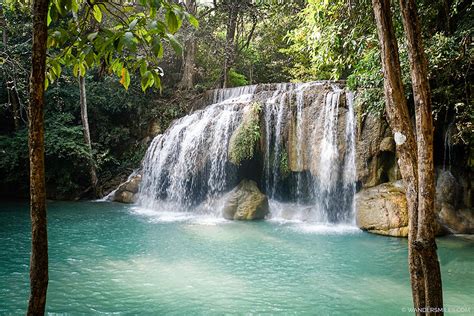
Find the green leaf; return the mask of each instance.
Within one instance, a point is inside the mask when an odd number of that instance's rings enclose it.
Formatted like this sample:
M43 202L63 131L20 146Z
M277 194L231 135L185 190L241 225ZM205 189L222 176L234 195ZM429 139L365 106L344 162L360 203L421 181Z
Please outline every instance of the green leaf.
M183 50L182 46L172 34L168 34L168 37L167 35L170 44L171 44L172 47L178 55L181 55Z
M78 77L79 71L79 64L75 64L73 68L73 75L76 77Z
M138 19L134 19L129 25L129 29L132 30L133 30L138 22Z
M77 13L79 9L79 5L77 1L78 0L71 0L71 7L73 12L76 13Z
M156 37L153 40L152 47L152 51L155 55L157 57L161 59L163 56L163 46L161 42L160 38Z
M136 51L136 42L137 40L132 32L128 31L126 32L125 32L121 40L122 40L123 44L131 51Z
M92 32L94 33L89 33L91 34L87 35L87 39L91 42L97 37L98 33L99 32Z
M130 75L127 69L126 68L122 68L121 73L121 78L120 83L124 86L127 91L130 83Z
M141 87L143 92L145 92L148 86L147 85L148 81L148 77L143 75L142 74L141 81Z
M83 76L87 75L86 74L86 69L84 65L84 63L80 63L79 66L80 75Z
M197 29L198 27L199 29L199 22L193 15L189 14L187 17L189 22L193 27Z
M54 3L57 9L57 10L61 16L65 16L67 13L66 9L65 11L63 0L55 0Z
M172 34L176 33L179 28L179 24L178 19L176 15L172 10L168 10L166 13L166 23L168 27L168 29Z
M47 19L47 26L48 26L50 25L52 21L51 16L51 10L52 9L48 10Z
M141 60L140 69L140 74L142 77L147 70L147 65L145 61L146 60Z
M96 21L100 23L102 20L102 12L99 7L98 5L94 5L93 8L93 13L94 17L96 20Z

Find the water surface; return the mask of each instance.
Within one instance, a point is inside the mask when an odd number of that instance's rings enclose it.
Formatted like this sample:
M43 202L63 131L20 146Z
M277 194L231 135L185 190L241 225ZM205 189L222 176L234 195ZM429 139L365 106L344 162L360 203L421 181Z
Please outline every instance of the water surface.
M49 206L50 278L47 306L48 313L91 314L167 314L184 315L207 314L246 314L250 313L316 315L398 315L403 314L402 309L412 305L407 268L407 244L405 239L381 237L361 232L353 227L314 225L297 222L264 221L254 222L231 222L209 217L200 217L190 214L178 216L172 213L160 214L114 203L79 202L75 203L51 202ZM30 245L30 228L27 204L3 202L0 208L0 314L24 314L28 296L28 269ZM446 306L468 308L474 311L474 242L466 238L447 237L438 240Z

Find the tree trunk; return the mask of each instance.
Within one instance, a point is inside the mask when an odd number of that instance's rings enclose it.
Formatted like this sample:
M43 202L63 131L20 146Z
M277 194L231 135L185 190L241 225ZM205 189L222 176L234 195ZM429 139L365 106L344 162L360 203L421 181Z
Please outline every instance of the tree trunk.
M416 130L416 140L411 124L402 83L397 41L395 36L390 8L390 0L372 0L381 50L382 65L384 76L384 88L388 121L394 133L399 159L399 165L407 190L407 197L409 217L408 255L413 301L416 314L442 314L442 303L441 280L439 265L437 258L434 234L435 219L433 210L434 194L433 144L433 132L430 93L427 75L427 66L422 45L420 29L415 6L413 0L400 0L405 30L408 43L414 94L415 98Z
M184 89L192 89L194 86L194 71L195 65L196 43L193 37L185 42L185 54L182 79L179 86Z
M235 35L237 22L238 12L237 3L230 2L228 5L228 16L225 47L224 57L224 61L223 88L227 88L229 85L229 73L234 61L235 49Z
M420 259L424 277L424 294L426 307L434 310L443 308L441 273L436 250L435 231L435 220L434 207L435 187L433 157L433 129L431 95L429 83L427 62L424 51L419 20L415 0L400 0L403 24L407 41L410 70L415 106L418 166L418 227L415 244L420 254Z
M185 41L185 54L182 79L179 85L181 88L188 89L192 89L194 86L194 73L195 65L196 45L196 41L193 30L190 30L191 33L189 38ZM186 0L186 8L189 13L195 15L197 11L196 2L195 0Z
M98 180L95 165L93 158L92 148L88 118L87 103L86 91L85 84L85 80L84 76L79 76L80 99L81 119L83 127L83 132L84 138L90 157L89 161L91 185L94 193L93 193L95 198L98 194L97 186Z
M30 81L29 130L30 185L30 208L32 227L32 242L30 266L30 294L27 315L44 315L48 281L48 251L45 179L44 158L44 96L46 63L47 25L47 14L50 0L33 0L33 29L32 62Z
M379 40L381 48L381 54L382 66L384 77L384 91L386 102L386 110L388 121L393 132L396 141L399 160L398 162L400 169L406 188L406 193L409 217L409 225L408 248L409 266L414 306L416 307L425 305L424 296L423 270L421 269L420 258L412 243L416 240L416 234L418 227L418 219L417 215L418 203L418 189L417 152L414 134L410 119L402 82L398 50L398 46L393 26L390 8L390 0L372 0Z

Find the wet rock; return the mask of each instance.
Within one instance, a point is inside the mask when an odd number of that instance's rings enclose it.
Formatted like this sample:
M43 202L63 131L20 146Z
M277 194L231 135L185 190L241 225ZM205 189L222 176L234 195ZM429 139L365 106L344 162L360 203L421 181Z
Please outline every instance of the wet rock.
M117 189L114 194L112 198L112 201L123 203L134 203L136 200L136 193L138 192L140 183L141 183L142 177L140 174L137 174L129 179L129 180L121 184Z
M117 202L130 204L135 202L135 194L131 192L127 191L123 191L119 192L116 192L114 197L114 201Z
M239 183L237 187L227 194L222 214L224 218L232 220L248 220L263 219L269 212L269 205L267 196L261 193L254 181L244 179Z
M371 188L363 190L356 195L356 220L358 227L369 232L384 235L400 237L406 237L408 234L408 217L407 204L404 190L400 181L395 183L387 183Z
M141 182L141 175L135 175L137 176L133 177L128 181L124 183L124 187L123 189L132 193L137 193L139 189L139 186Z
M456 210L451 204L447 203L442 203L439 209L438 218L440 222L448 231L452 233L463 234L474 234L474 213L473 209L467 208Z

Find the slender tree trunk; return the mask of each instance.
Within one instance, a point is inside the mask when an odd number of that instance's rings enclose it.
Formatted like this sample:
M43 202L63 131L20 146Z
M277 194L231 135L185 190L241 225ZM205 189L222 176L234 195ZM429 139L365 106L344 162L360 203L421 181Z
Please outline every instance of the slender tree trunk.
M425 307L442 310L443 305L441 273L437 253L437 248L435 238L435 220L434 207L435 187L433 157L433 128L431 95L429 83L427 62L424 51L419 20L415 0L400 0L402 19L407 40L410 69L415 106L418 167L418 227L415 245L419 254L424 277L424 285Z
M33 0L33 30L32 63L30 82L29 129L30 184L30 208L32 227L32 242L30 266L30 294L27 315L44 315L45 308L48 280L48 252L47 229L46 199L45 186L44 151L44 89L46 65L47 23L47 14L50 0Z
M192 89L194 86L194 77L195 61L196 47L196 43L194 39L188 39L185 44L185 55L184 62L183 73L181 81L179 85L181 88L188 89Z
M421 267L419 255L413 246L418 228L418 219L417 215L418 203L418 189L417 152L413 128L411 124L402 81L398 50L398 46L393 26L390 8L390 0L372 0L381 50L382 67L384 76L384 90L386 102L386 109L387 117L396 141L399 160L400 169L406 188L406 193L409 217L408 257L414 307L425 306L424 295L423 271Z
M185 51L184 49L185 54L182 79L179 85L181 88L188 89L192 89L194 86L195 57L196 53L196 42L195 37L192 30L190 30L191 33L189 38L185 41ZM186 0L186 8L189 13L194 15L197 11L197 6L195 0Z
M389 123L393 131L399 156L399 165L407 190L407 197L409 216L408 252L413 301L417 314L442 314L442 302L441 279L438 258L437 260L434 226L435 221L433 208L434 198L433 141L433 127L432 123L430 91L427 76L427 65L422 45L420 28L415 6L413 0L400 0L405 30L408 44L415 101L416 127L416 140L411 124L405 97L403 91L397 41L395 36L390 8L390 0L372 0L381 48L382 66L384 74L384 89L386 101L386 109Z
M225 57L224 61L223 88L227 88L229 85L229 71L233 64L235 55L235 35L237 22L238 12L238 8L237 10L238 3L234 3L230 2L228 5L228 16L226 36L225 49L224 55Z
M81 119L83 127L83 132L84 138L90 157L89 162L90 168L89 172L90 172L91 185L93 189L94 196L98 196L98 191L97 186L98 180L95 165L92 154L92 146L88 119L87 100L85 82L84 76L79 76L80 99Z

